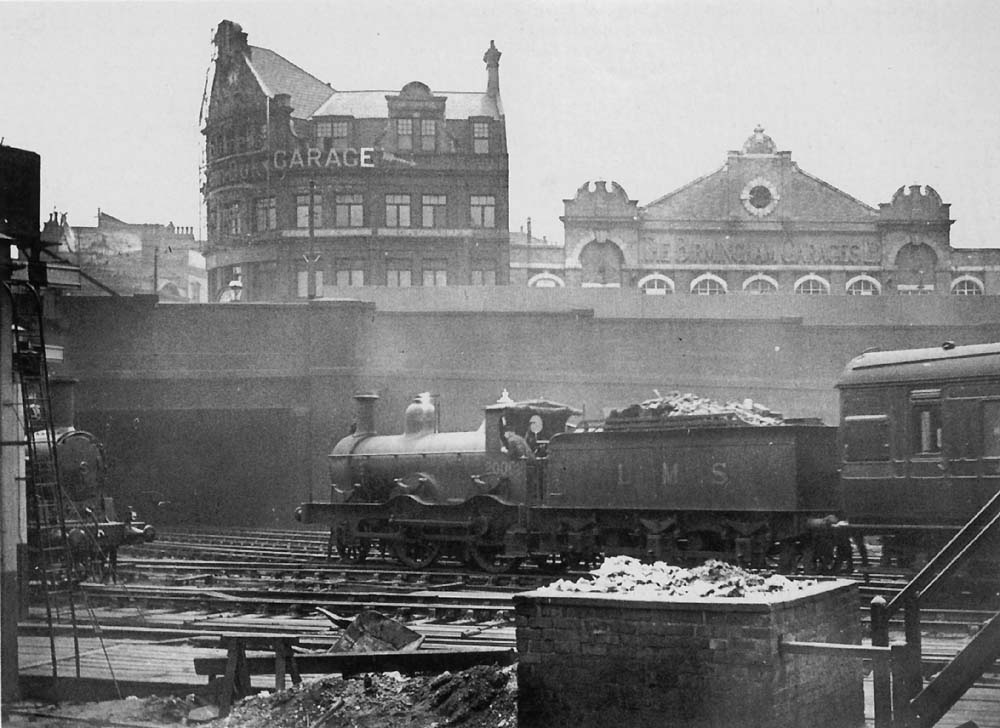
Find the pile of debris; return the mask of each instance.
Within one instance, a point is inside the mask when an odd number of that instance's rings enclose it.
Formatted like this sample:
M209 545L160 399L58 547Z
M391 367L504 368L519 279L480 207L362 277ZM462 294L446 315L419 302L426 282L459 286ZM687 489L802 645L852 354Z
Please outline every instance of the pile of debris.
M605 559L601 566L591 571L591 578L583 577L575 581L559 580L539 590L544 592L613 593L633 598L654 600L675 597L712 597L733 598L754 595L785 594L798 591L815 584L814 580L791 580L779 574L749 571L725 562L710 560L701 566L688 569L659 562L647 564L628 556L613 556Z
M662 396L657 392L657 397L619 410L613 410L607 418L606 424L611 425L621 422L650 422L672 417L720 417L755 426L783 425L783 417L748 398L740 402L729 402L725 404L691 393L672 392Z
M276 693L262 693L245 699L235 706L229 716L209 724L216 728L330 728L334 726L420 728L435 726L461 726L467 728L513 728L516 724L516 667L477 666L455 673L445 672L435 676L405 678L398 673L369 674L355 680L330 676L307 682Z

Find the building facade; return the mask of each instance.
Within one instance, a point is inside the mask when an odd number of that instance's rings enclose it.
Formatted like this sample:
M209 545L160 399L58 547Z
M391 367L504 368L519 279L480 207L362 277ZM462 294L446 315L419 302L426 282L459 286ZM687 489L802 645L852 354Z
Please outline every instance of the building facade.
M499 53L492 41L483 58L487 73L485 92L435 92L418 80L394 91L338 91L270 50L249 45L240 25L226 20L217 29L215 69L203 111L206 158L203 192L207 210L207 260L212 300L277 301L340 295L337 291L359 286L430 286L507 284L509 267L508 208L508 160L504 114L499 91Z
M79 295L118 295L155 294L163 302L202 303L208 302L208 284L204 257L201 252L203 241L197 240L192 227L147 223L130 223L98 210L97 226L70 226L66 215L53 214L45 226L45 232L58 242L58 254L61 259L78 267L80 272Z
M560 250L529 243L512 249L512 282L533 286L564 286L638 288L650 294L764 294L783 293L837 295L928 294L982 295L1000 293L1000 249L967 250L951 248L949 207L932 187L916 185L899 188L888 202L872 207L803 170L758 126L739 151L731 151L723 167L641 207L618 183L602 181L583 184L572 199L564 200L565 243Z

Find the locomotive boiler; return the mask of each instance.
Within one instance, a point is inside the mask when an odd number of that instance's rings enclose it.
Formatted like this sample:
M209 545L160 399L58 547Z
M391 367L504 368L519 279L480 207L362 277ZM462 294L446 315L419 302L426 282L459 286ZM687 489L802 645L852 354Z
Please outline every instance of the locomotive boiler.
M305 523L327 523L341 558L359 562L375 550L390 553L408 567L424 567L446 554L491 571L504 571L526 559L549 564L571 564L613 553L676 559L726 558L761 567L773 555L791 564L797 559L810 560L838 510L835 429L814 421L783 422L758 427L730 414L661 418L618 416L596 426L566 424L581 411L569 406L544 400L515 402L505 398L486 408L483 425L473 432L438 432L433 405L428 397L418 397L406 410L403 434L376 436L373 423L374 395L361 395L357 431L338 442L331 454L331 502L301 504L296 516Z

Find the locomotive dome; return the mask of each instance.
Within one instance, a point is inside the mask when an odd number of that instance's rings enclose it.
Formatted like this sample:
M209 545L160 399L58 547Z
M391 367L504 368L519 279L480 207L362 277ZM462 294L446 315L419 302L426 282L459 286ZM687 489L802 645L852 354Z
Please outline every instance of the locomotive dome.
M435 432L435 408L432 402L430 393L425 392L418 395L407 408L404 415L404 430L406 434L415 434L423 432Z

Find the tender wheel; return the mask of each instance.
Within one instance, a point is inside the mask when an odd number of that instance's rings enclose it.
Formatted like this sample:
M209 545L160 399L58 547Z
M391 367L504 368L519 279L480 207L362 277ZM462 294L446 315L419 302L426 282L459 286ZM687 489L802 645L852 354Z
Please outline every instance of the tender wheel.
M441 547L439 543L407 538L404 538L393 543L393 553L398 561L409 568L416 569L426 568L436 562L441 553Z
M793 574L797 573L801 565L802 557L798 544L792 539L784 539L777 546L773 548L769 554L768 566L783 574Z

